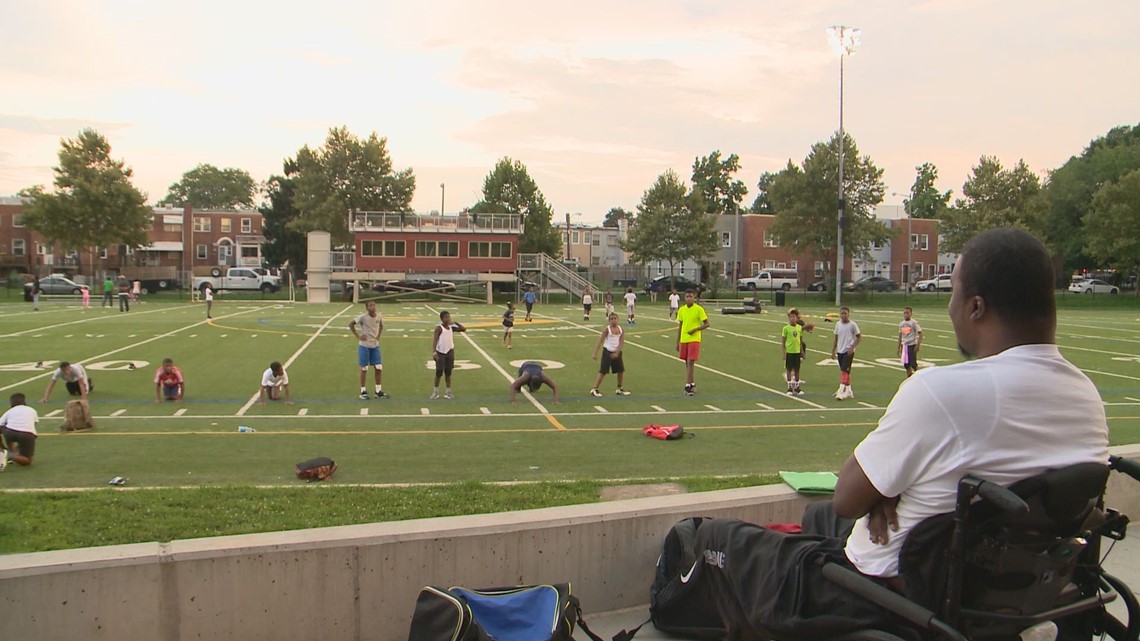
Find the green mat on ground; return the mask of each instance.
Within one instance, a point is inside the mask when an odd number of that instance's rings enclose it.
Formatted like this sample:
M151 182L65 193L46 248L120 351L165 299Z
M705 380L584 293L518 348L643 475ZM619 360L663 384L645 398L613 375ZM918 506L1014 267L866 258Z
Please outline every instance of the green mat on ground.
M837 476L831 472L800 472L780 471L779 473L784 482L800 493L809 494L833 494L838 480Z

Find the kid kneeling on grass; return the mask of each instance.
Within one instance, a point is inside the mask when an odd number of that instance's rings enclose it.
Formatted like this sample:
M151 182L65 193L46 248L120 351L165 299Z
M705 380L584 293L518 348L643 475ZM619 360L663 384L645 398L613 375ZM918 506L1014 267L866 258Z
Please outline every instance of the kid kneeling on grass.
M37 436L36 425L38 421L38 414L35 409L26 404L26 396L22 393L14 393L10 398L11 408L0 416L0 473L4 470L9 461L22 466L28 466L32 464Z
M292 405L290 394L288 376L280 362L274 361L263 373L260 385L260 404L264 405L267 399L276 401L281 399L282 391L284 394L284 401L286 405Z

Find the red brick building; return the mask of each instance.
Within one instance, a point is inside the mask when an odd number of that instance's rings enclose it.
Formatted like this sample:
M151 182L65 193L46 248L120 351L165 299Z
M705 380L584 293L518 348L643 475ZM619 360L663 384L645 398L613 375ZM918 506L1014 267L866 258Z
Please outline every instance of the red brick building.
M378 271L436 273L469 273L492 272L512 273L516 269L519 237L522 231L521 216L516 214L477 214L464 212L456 216L424 215L392 213L360 212L352 214L356 271Z
M149 246L135 249L124 245L90 248L78 251L47 242L38 234L24 226L21 220L25 205L22 198L0 198L0 270L7 272L12 270L43 275L58 272L100 277L106 274L125 274L131 277L176 279L183 271L203 276L216 267L261 266L261 244L266 241L262 233L262 215L254 210L231 211L197 210L190 208L153 208L153 222L147 232Z

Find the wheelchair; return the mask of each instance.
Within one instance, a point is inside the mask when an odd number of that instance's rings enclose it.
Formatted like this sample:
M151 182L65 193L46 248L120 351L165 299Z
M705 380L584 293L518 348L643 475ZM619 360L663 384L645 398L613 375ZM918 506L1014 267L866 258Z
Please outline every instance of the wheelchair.
M822 566L823 577L892 613L910 638L962 641L1053 640L1070 641L1109 638L1119 641L1137 641L1140 630L1140 605L1128 586L1102 569L1102 542L1124 540L1129 517L1104 506L1104 492L1111 469L1140 480L1140 463L1112 456L1108 465L1083 464L1057 469L1016 483L1007 488L968 475L959 481L955 511L922 521L909 535L900 557L900 570L905 596L833 562ZM906 641L894 631L864 630L846 633L834 641ZM1128 619L1120 621L1104 605L1119 599L1124 604Z

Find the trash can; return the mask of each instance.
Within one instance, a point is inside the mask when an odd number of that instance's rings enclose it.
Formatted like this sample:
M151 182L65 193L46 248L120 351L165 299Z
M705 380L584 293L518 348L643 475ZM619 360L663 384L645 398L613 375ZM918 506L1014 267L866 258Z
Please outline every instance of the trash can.
M785 306L786 298L786 292L782 290L777 290L774 294L775 305L778 307L782 307Z

